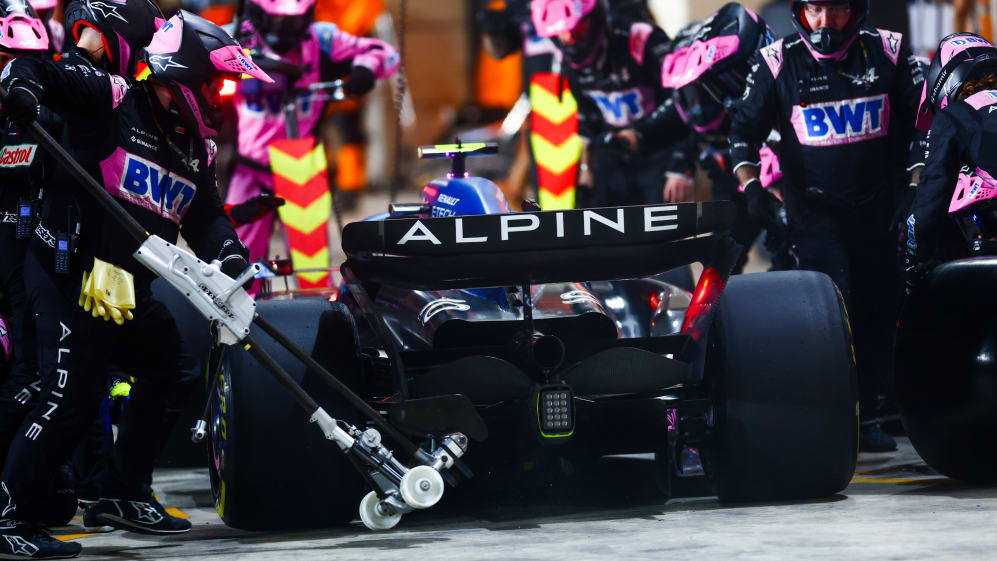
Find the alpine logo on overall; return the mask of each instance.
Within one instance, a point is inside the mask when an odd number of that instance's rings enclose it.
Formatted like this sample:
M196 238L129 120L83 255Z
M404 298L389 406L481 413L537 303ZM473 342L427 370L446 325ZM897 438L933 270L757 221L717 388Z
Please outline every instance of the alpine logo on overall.
M809 146L829 146L861 142L885 136L888 132L890 110L888 97L885 93L880 95L844 100L793 106L791 121L801 144Z

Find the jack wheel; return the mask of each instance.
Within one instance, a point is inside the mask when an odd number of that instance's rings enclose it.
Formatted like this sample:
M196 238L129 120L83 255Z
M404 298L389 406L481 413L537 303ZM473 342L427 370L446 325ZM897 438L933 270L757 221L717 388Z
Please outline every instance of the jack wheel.
M413 468L403 476L400 482L399 490L404 501L410 506L416 509L424 509L434 506L441 498L444 491L444 482L439 472L429 466L421 465Z
M388 530L396 526L401 519L402 515L398 513L386 514L380 504L380 499L374 491L371 491L361 500L359 508L359 513L361 521L368 529L375 530Z

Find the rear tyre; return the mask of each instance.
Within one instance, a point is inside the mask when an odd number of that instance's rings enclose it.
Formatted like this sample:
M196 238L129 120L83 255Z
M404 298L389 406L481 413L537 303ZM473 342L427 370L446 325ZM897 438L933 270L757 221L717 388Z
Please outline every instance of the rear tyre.
M903 424L915 449L928 465L947 476L973 483L997 483L997 360L993 357L997 344L997 326L989 312L997 302L993 289L997 280L997 269L992 258L961 260L939 266L919 290L908 299L899 325L896 350L896 393Z
M357 515L357 507L366 487L361 477L336 445L326 439L292 397L242 348L229 347L210 415L212 489L219 515L228 526L247 530L299 529L325 527L347 523ZM360 377L355 326L348 311L340 304L331 304L322 299L259 301L257 311L333 374L352 382ZM321 385L305 375L305 367L278 344L254 326L251 334L260 346L318 401L334 417L354 421L358 414L341 400L313 389Z
M792 271L732 276L720 297L709 337L706 368L714 393L713 438L706 450L707 469L721 502L736 502L811 499L833 495L848 485L854 472L857 456L857 381L847 314L837 289L827 275L807 271Z

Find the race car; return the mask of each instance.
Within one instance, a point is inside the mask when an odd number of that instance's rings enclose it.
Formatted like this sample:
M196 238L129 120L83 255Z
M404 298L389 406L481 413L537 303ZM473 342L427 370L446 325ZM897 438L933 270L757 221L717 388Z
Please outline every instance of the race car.
M723 502L824 498L842 490L852 478L857 456L857 386L850 330L842 299L827 275L801 271L729 276L742 249L727 235L736 214L730 201L511 213L495 183L466 173L465 158L495 152L495 145L481 143L424 147L422 158L452 158L450 174L425 186L421 203L391 206L387 213L345 226L341 286L322 291L277 291L257 300L257 312L343 382L336 392L254 325L253 338L333 416L361 428L352 434L378 442L391 436L360 429L371 424L354 407L356 396L425 451L453 449L452 469L443 474L453 493L476 491L464 478L533 477L566 458L585 469L586 461L610 454L654 453L659 485L666 495L680 480L703 480ZM403 512L374 471L326 440L292 398L239 347L226 351L209 403L208 430L212 484L219 514L228 526L246 529L308 528L345 524L358 516L371 529L393 528ZM697 262L703 270L692 294L659 278L658 274ZM410 478L398 487L407 505L419 508L440 498L422 501L432 482Z

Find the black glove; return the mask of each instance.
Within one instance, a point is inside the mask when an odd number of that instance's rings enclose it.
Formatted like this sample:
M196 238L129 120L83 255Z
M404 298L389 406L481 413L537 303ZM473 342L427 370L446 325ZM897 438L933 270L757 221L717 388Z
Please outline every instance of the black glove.
M356 65L351 68L348 81L343 88L349 95L362 95L367 93L373 89L375 84L375 75L369 68L360 65Z
M248 250L244 244L240 241L234 240L226 240L219 254L219 259L221 263L221 269L224 274L234 279L238 278L249 266L248 258ZM250 290L253 284L254 279L250 278L243 286L246 290Z
M743 191L747 202L747 209L750 216L760 221L762 226L768 230L778 230L782 225L778 217L779 211L782 203L766 189L762 187L760 180L752 178L745 186Z
M235 205L227 206L226 211L234 225L239 226L254 222L264 217L279 207L285 204L285 200L276 196L264 193L251 198L241 203Z
M906 245L904 255L904 274L905 292L909 295L913 293L929 275L934 268L941 263L937 260L923 261L920 259L917 251Z
M0 105L0 116L21 125L26 125L34 120L38 117L40 110L39 96L32 89L21 82L15 85L9 89L7 97Z

